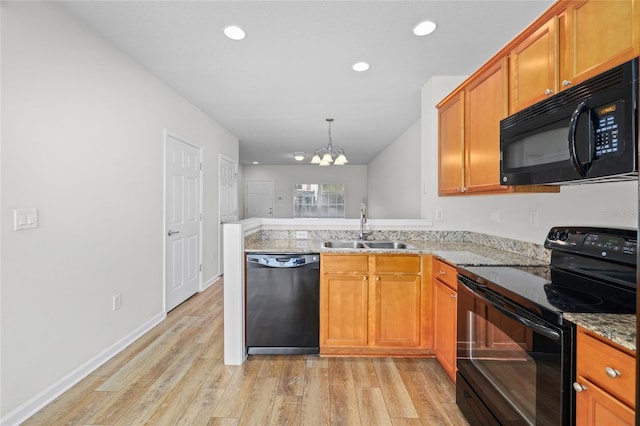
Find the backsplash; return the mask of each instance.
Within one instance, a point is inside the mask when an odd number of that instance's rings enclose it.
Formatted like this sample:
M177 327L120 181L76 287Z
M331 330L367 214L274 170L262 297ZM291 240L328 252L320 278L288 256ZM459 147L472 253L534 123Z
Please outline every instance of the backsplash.
M382 230L371 232L368 237L369 240L427 241L448 242L469 242L541 260L547 264L550 260L550 252L542 245L479 233L464 231L439 231L407 230L395 231ZM354 230L305 230L308 240L353 240L358 239L359 232ZM263 229L245 236L245 241L278 240L295 240L297 230L275 230Z

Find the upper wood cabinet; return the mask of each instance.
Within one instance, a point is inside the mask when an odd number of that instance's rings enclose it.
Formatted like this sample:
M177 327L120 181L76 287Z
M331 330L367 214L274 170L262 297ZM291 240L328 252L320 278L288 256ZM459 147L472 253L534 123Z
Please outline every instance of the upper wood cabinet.
M640 55L640 2L636 0L619 0L611 1L583 0L569 2L567 9L559 15L559 21L562 25L563 31L559 34L560 58L560 74L559 79L561 87L567 87L585 80L636 57Z
M465 147L464 142L464 92L458 92L439 106L439 146L438 183L440 195L449 194L453 194L463 192L465 187L464 176L464 152Z
M499 123L501 119L613 67L640 55L640 0L558 0L540 17L437 105L439 113L438 195L507 193L514 192L559 192L559 186L501 186L499 178L500 156Z
M535 23L516 39L508 54L509 60L509 112L514 113L565 89L640 55L640 3L636 0L613 0L609 1L595 0L560 1L551 10L554 14L540 23Z
M557 43L556 36L557 18L554 17L544 24L514 47L509 56L509 65L510 77L509 81L510 111L512 113L531 105L553 94L558 91L557 80Z
M454 94L438 105L439 113L439 195L483 193L501 193L527 191L544 192L557 192L557 187L549 186L517 187L500 185L500 122L507 114L507 81L506 58L486 67L474 77L464 89Z
M494 191L503 192L510 189L499 184L500 178L500 120L506 117L507 113L506 70L504 61L499 61L484 72L468 85L465 91L465 167L464 165L466 188L467 192L479 192Z

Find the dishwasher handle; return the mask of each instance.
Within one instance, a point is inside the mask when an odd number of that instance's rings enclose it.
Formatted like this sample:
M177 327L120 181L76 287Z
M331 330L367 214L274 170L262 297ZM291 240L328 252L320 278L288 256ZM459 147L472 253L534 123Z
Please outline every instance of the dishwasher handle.
M309 268L319 268L320 258L319 254L307 254L303 255L295 254L254 254L250 255L247 255L247 267L259 267L282 268L298 268L302 267Z

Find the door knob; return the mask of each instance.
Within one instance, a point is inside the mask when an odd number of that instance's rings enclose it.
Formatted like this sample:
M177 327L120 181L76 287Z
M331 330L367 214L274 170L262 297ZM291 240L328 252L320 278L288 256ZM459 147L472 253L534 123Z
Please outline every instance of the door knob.
M180 231L173 231L170 229L169 228L168 235L168 236L172 236L172 235L180 233Z

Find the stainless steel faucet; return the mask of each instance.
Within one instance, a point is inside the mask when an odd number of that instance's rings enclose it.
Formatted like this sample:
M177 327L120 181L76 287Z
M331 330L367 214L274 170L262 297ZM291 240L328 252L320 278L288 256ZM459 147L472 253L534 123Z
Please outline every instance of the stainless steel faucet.
M367 221L366 212L366 207L364 203L361 203L360 210L360 230L359 239L364 241L367 237L368 233L367 234L364 230L364 225Z

